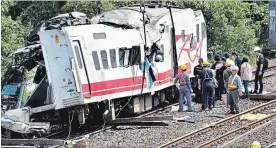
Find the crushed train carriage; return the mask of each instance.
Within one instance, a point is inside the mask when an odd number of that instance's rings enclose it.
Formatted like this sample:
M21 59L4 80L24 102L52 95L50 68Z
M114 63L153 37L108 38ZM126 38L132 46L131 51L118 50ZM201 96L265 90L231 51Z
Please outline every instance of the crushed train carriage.
M173 95L176 90L172 80L177 72L173 61L177 61L179 70L180 65L186 64L191 77L193 76L191 69L195 67L200 57L207 59L207 40L206 27L203 15L201 11L194 11L190 9L170 8L174 24L172 22L169 10L165 7L156 7L152 8L146 7L144 22L139 6L129 6L106 12L94 17L88 22L84 14L78 13L71 13L62 15L55 18L66 18L58 21L59 25L53 25L55 21L51 23L44 23L35 30L39 36L32 34L32 44L23 48L33 52L34 47L41 49L36 51L44 55L35 63L46 68L43 77L39 77L39 83L35 90L22 108L18 107L10 110L6 110L1 120L2 127L19 133L48 132L51 126L58 121L68 122L68 112L74 111L80 124L84 124L86 120L95 118L97 116L102 116L107 109L111 117L114 119L117 113L128 103L127 112L138 113L148 110L162 103L171 97L168 96ZM177 52L176 57L173 52L174 45ZM146 70L145 78L143 82L143 71ZM143 25L145 24L146 38L144 32ZM173 32L175 28L175 36Z

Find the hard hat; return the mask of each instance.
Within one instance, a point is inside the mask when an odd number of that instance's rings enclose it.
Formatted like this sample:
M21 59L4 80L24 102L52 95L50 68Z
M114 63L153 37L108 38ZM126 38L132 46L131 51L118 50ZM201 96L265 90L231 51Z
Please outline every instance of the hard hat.
M203 61L203 65L205 66L209 66L209 62L207 61Z
M233 71L238 71L239 70L238 66L234 66L230 69Z
M231 67L231 63L229 61L225 61L227 62L225 63L227 67Z
M251 144L251 148L261 148L261 146L260 142L256 141L255 141Z
M259 51L261 51L260 47L256 46L255 48L254 46L254 52Z
M186 70L187 68L187 66L186 65L182 65L181 68L182 70Z

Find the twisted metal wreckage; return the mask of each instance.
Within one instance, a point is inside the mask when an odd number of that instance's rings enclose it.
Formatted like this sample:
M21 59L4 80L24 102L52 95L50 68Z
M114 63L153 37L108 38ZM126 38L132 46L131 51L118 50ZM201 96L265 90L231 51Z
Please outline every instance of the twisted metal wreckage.
M146 12L140 7L140 9L130 8L122 8L106 12L96 16L90 20L84 13L76 12L62 14L50 19L45 22L40 24L30 32L24 47L17 49L14 55L14 63L5 74L2 83L2 92L1 96L2 106L2 115L1 122L2 128L11 130L20 133L47 132L50 128L50 120L53 116L48 117L40 122L31 122L31 116L34 114L53 109L52 89L48 82L44 60L38 33L46 30L57 29L67 26L73 26L95 24L104 24L118 28L129 29L134 29L135 28L141 32L144 32L144 36L145 42L145 57L151 64L153 60L161 60L162 56L158 56L162 52L158 42L161 38L166 26L162 25L158 28L153 25L155 21L157 22L160 18L151 16L153 15ZM26 87L26 78L24 74L26 70L29 71L31 70L38 65L33 82L38 85L24 104L21 104L25 87ZM152 80L155 81L155 77L150 66L148 72ZM177 60L174 60L174 74L177 74ZM176 57L175 43L172 48L175 49L172 54ZM145 67L143 72L145 77ZM146 66L144 61L143 67ZM169 9L171 15L171 9ZM173 32L172 31L174 37L174 30Z

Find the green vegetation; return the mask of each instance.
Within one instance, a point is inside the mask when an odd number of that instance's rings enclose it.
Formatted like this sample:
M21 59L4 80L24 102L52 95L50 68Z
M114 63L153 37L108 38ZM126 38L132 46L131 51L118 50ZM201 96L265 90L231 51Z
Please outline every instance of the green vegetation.
M186 8L191 8L195 10L202 10L206 20L208 39L208 50L212 53L220 54L220 53L236 51L242 55L252 56L252 47L255 45L262 45L267 38L268 18L268 2L259 2L255 3L251 2L243 2L239 0L229 1L208 1L204 2L200 1L179 1L174 1L174 5ZM2 1L1 19L2 45L1 49L2 51L2 64L1 73L3 76L3 73L11 63L11 53L23 43L26 36L30 29L36 26L41 22L62 13L75 11L75 1ZM97 14L97 1L78 1L77 10L86 14L91 17ZM102 1L102 10L105 11L113 9L130 4L138 3L134 1Z

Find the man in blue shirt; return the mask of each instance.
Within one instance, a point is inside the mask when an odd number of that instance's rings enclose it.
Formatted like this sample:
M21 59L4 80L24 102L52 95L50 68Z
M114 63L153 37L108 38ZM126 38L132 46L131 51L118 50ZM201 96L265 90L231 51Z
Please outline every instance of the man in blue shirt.
M229 101L230 105L230 114L235 114L239 113L239 96L242 96L242 88L241 79L237 74L237 73L239 70L238 66L235 66L231 68L232 72L232 75L229 77L228 86Z

